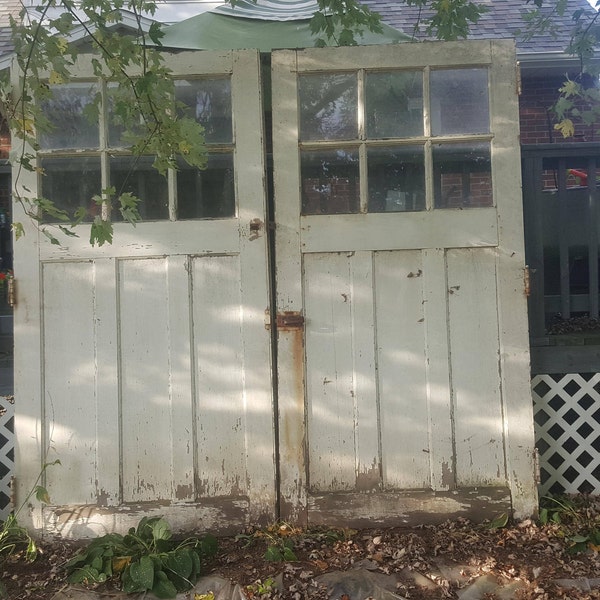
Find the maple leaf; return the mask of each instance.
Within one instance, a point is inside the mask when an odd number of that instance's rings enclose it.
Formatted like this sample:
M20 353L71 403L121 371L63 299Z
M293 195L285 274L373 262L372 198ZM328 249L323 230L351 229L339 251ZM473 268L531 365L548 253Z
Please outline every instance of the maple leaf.
M554 125L554 130L560 131L564 138L572 137L575 132L573 123L571 119L563 119L561 122Z

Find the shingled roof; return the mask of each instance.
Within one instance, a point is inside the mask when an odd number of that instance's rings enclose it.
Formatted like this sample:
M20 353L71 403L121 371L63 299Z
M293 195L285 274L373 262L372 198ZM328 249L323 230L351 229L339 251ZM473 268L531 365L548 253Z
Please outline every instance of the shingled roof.
M478 3L486 5L489 10L481 18L477 24L472 26L469 39L503 39L512 38L516 40L519 53L526 54L534 54L556 52L564 52L569 45L573 26L572 15L575 10L582 9L590 15L594 12L586 0L568 0L564 15L552 14L551 19L555 26L554 34L549 32L536 36L530 40L525 40L518 30L526 30L526 24L522 17L525 12L535 8L533 3L527 3L523 0L477 0ZM362 0L362 3L381 15L386 23L419 40L427 39L425 21L433 15L431 11L419 11L418 7L406 5L396 0ZM551 6L547 6L542 10L551 15Z
M567 0L568 6L563 16L551 15L555 26L554 34L549 32L536 36L530 40L525 40L519 31L527 28L522 16L526 11L531 10L533 4L520 0L476 0L480 3L487 5L489 10L472 29L469 35L469 39L510 38L516 39L519 54L529 56L553 53L563 53L569 45L573 26L572 15L575 10L583 8L589 15L594 13L586 0ZM410 6L396 0L360 0L367 6L381 15L385 23L419 40L427 39L425 20L431 16L431 11L420 11L418 7ZM8 26L8 14L17 15L22 6L22 0L0 0L0 57L13 50ZM172 1L164 4L178 4Z

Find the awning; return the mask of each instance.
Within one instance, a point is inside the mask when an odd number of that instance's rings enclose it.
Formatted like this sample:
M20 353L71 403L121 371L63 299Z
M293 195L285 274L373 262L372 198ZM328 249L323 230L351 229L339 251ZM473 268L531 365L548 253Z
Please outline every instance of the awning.
M231 49L257 49L262 52L269 52L274 49L284 49L309 48L315 46L316 37L310 30L310 19L294 20L270 20L255 18L226 16L215 12L221 8L192 17L164 29L165 34L161 41L164 48L185 49L226 50ZM366 30L362 36L355 36L357 43L361 45L374 45L396 43L410 41L410 36L382 23L383 33L373 33ZM337 45L333 39L329 45ZM238 9L238 4L232 13Z
M320 9L316 0L237 0L234 6L227 4L221 6L213 9L213 12L235 17L275 21L302 20L310 20L315 12Z

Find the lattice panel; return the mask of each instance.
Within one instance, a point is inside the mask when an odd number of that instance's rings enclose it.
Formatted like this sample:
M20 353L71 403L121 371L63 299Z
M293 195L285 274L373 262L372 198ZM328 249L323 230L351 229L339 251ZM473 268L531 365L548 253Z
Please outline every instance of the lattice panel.
M10 485L12 477L14 473L14 399L0 396L0 520L5 520L13 509L12 504L12 497Z
M541 493L585 493L600 494L600 373L584 374L537 375L533 377L532 382L536 444L540 455Z

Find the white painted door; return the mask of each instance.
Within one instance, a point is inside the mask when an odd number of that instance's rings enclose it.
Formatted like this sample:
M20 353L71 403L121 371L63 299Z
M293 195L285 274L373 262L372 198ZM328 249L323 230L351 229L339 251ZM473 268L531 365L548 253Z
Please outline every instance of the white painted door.
M19 296L15 314L16 329L17 463L18 498L24 498L38 478L41 463L58 459L63 463L47 469L45 479L53 506L33 513L34 524L50 533L81 537L134 526L143 515L163 514L176 530L237 531L249 522L274 521L276 508L270 333L265 327L265 311L269 304L265 208L263 128L258 52L184 53L166 59L177 79L178 95L205 128L210 151L209 169L201 172L184 167L164 180L151 170L151 158L141 160L130 174L131 158L119 148L119 127L87 123L81 112L96 92L107 92L92 76L91 64L80 61L82 81L56 89L56 105L48 104L48 114L57 120L55 133L43 140L39 160L47 175L37 179L20 175L15 183L69 208L112 184L142 197L142 221L136 227L116 222L113 244L94 249L87 240L87 225L81 227L81 236L53 246L31 226L17 248L15 269L19 274Z
M512 509L517 516L531 514L536 504L526 310L524 294L518 120L514 50L511 42L410 44L365 48L315 49L272 53L278 336L278 394L282 517L306 522L361 526L423 522L455 515L490 515Z

